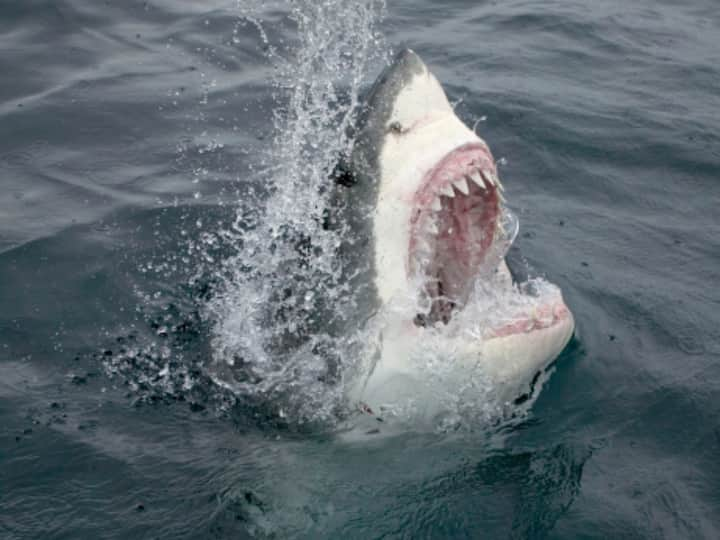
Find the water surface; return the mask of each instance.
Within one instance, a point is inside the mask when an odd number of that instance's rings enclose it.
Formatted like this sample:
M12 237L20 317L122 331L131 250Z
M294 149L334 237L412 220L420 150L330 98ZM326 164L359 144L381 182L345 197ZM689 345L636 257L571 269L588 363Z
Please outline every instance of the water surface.
M521 220L518 245L531 264L561 287L577 321L577 335L525 418L508 429L413 433L361 445L346 444L322 430L300 429L278 419L274 407L250 407L212 381L204 369L218 352L207 308L217 283L228 277L223 264L242 247L233 244L236 216L267 196L266 171L288 166L271 147L283 126L272 114L287 105L288 92L272 82L300 74L310 50L306 38L324 27L332 37L342 22L302 20L312 3L258 5L231 2L62 0L0 3L0 419L0 536L11 539L40 538L716 538L720 533L720 404L720 297L716 285L720 277L720 113L720 18L714 2L596 1L390 2L363 26L335 37L339 47L367 44L362 84L369 84L391 50L407 44L418 52L442 81L463 120L477 126L499 159L510 205ZM332 104L318 105L329 121L316 126L320 140L331 140ZM347 18L353 8L330 2Z

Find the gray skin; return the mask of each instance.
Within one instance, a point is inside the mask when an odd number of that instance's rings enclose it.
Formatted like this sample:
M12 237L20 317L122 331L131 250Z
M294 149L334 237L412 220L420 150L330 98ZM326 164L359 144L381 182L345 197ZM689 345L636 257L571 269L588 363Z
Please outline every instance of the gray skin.
M389 66L384 69L363 99L352 134L353 146L349 157L340 160L335 173L336 186L328 222L330 227L341 230L344 241L339 254L343 270L343 277L353 295L355 308L354 319L365 318L377 311L379 301L373 278L375 274L374 251L372 247L374 241L371 217L377 203L380 171L379 159L386 139L394 131L403 131L403 126L389 123L396 100L402 89L416 76L424 71L424 63L412 50L406 49L399 52Z
M397 98L404 86L410 83L414 75L423 73L424 65L421 59L412 51L405 49L396 55L392 63L383 71L370 89L363 102L355 127L354 144L349 163L350 169L358 181L368 181L374 183L379 173L379 165L378 160L387 136L394 130L402 131L402 126L388 125Z

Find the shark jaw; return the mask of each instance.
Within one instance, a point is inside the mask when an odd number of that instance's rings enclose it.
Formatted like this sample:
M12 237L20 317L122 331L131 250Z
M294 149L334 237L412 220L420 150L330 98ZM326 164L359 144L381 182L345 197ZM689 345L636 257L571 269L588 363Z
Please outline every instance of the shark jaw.
M357 164L374 163L376 168L370 171L378 190L372 223L375 289L386 312L379 360L353 396L371 410L407 397L423 400L417 393L425 381L413 358L427 343L441 339L453 352L451 361L458 372L481 369L497 388L505 388L501 398L511 400L525 392L531 382L563 349L574 332L573 318L556 286L552 294L538 294L533 284L514 284L504 259L517 231L503 206L503 189L492 154L486 143L458 119L440 84L414 52L402 51L391 66L380 76L368 98L368 112L359 128ZM517 305L496 319L478 309L478 295L491 289L496 297L511 296ZM474 316L487 320L471 321ZM477 321L480 331L472 329Z
M425 175L413 201L414 207L410 222L408 271L422 281L422 295L429 304L429 312L417 314L416 323L421 326L431 325L441 322L447 324L451 318L453 310L462 307L468 299L475 276L487 271L490 250L500 233L500 183L495 170L494 161L486 146L478 141L453 150Z
M464 308L475 288L490 285L497 289L512 287L503 258L515 237L515 222L503 223L502 187L494 160L487 146L478 138L450 152L431 170L425 174L413 200L414 207L410 220L407 271L421 284L420 295L428 309L416 315L414 322L420 327L447 325L455 312ZM531 313L517 313L512 321L487 329L483 337L487 339L542 330L560 322L570 314L560 297L553 303L539 303ZM521 294L531 294L533 289L516 283L515 292Z

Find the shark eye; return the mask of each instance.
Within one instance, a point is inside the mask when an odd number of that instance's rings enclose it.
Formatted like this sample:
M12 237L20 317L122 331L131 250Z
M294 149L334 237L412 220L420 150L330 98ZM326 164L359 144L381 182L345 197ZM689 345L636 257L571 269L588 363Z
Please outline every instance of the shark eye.
M388 131L397 134L401 134L405 133L408 129L404 129L402 125L398 121L394 121L388 125Z

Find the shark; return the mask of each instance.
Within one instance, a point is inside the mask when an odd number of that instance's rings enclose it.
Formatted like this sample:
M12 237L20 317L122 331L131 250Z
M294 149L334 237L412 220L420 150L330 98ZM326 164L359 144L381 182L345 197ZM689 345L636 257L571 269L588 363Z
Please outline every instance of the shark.
M349 284L356 288L357 310L370 306L380 323L377 351L368 367L349 386L348 399L363 412L380 419L409 404L429 417L439 412L441 399L481 375L484 387L491 389L499 403L512 403L531 393L540 376L567 345L574 333L574 319L558 287L547 281L530 277L507 257L518 229L517 219L507 207L497 164L486 141L459 119L440 83L416 52L404 48L394 58L364 96L354 128L352 148L341 161L336 173L335 207L343 210L345 230L352 231L354 240L347 245L342 256ZM445 361L442 393L423 362L429 351L436 351Z

